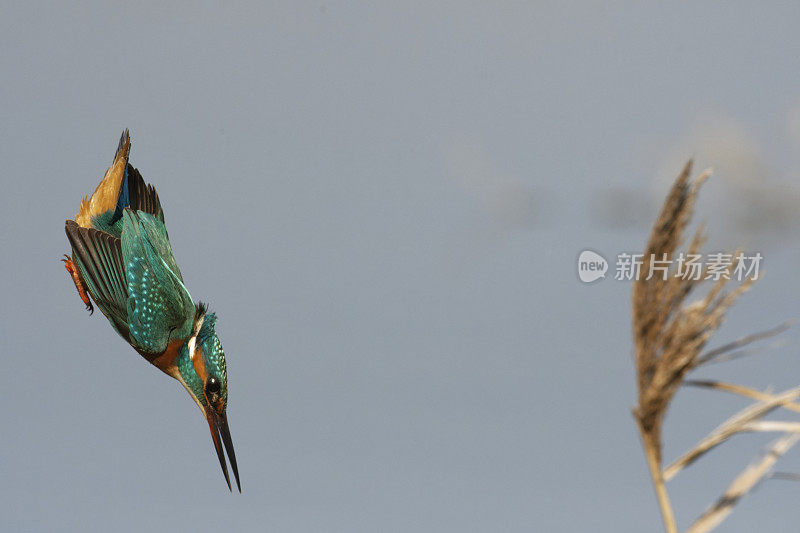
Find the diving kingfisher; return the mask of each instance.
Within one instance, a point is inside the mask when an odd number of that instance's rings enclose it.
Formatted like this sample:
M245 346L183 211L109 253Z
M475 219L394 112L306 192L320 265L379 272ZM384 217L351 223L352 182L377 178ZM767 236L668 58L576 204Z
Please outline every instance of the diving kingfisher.
M158 195L153 186L145 183L139 171L128 162L131 143L127 128L121 136L112 164L90 198L83 198L75 220L66 220L65 229L73 254L62 259L87 310L93 312L92 300L106 317L116 332L149 362L182 384L197 404L208 421L214 446L228 487L232 490L223 449L224 445L238 488L241 493L238 469L226 414L228 394L225 355L215 329L216 316L202 303L195 303L185 286L171 248Z

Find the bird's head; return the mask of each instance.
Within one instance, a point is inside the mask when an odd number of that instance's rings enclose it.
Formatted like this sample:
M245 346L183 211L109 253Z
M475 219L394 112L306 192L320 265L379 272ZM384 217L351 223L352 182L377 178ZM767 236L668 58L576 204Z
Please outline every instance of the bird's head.
M215 330L216 315L208 312L202 303L198 304L191 334L182 347L178 363L178 369L182 381L188 391L198 405L208 421L214 445L227 483L231 487L227 466L223 452L223 443L238 486L241 493L238 469L228 424L226 410L228 394L227 387L226 361L222 346Z

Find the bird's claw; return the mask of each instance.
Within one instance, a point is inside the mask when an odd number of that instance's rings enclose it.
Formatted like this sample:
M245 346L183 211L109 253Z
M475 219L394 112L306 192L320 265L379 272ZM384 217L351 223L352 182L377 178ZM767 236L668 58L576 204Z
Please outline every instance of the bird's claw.
M65 267L70 274L77 290L88 311L89 311L92 316L94 309L89 296L88 291L85 283L81 277L74 263L70 257L65 254L63 259L60 260L65 263Z

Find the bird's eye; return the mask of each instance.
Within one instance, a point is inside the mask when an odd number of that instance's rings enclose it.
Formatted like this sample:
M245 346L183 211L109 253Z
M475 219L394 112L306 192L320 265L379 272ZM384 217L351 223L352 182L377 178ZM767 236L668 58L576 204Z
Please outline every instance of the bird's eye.
M206 390L210 393L218 393L220 390L220 382L216 377L212 377L208 379L206 386Z

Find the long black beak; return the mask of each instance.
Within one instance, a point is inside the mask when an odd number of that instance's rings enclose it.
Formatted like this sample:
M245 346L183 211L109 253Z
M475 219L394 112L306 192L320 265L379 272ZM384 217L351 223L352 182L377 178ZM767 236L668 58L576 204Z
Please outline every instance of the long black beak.
M228 470L223 449L223 443L232 469L234 474L238 490L241 494L241 488L235 454L228 425L226 411L219 415L211 406L207 410L207 419L209 423L212 438L225 479L230 490L232 491Z

